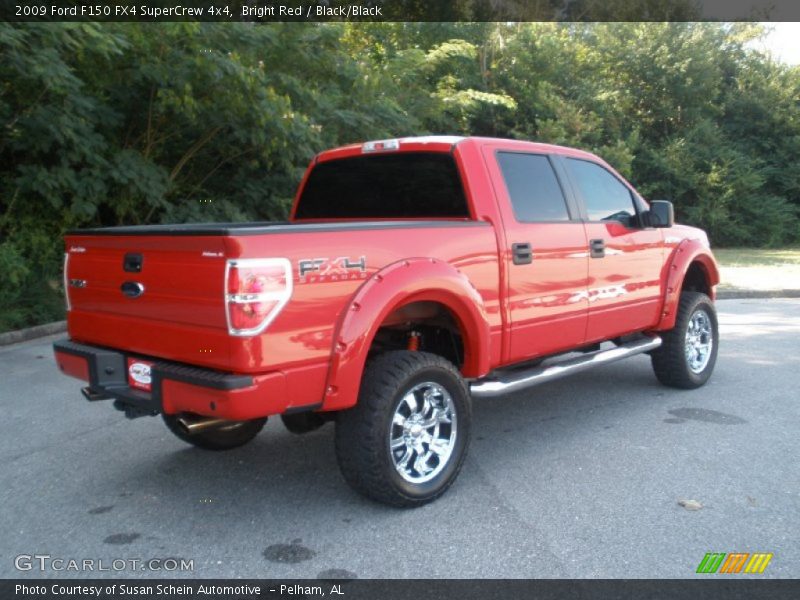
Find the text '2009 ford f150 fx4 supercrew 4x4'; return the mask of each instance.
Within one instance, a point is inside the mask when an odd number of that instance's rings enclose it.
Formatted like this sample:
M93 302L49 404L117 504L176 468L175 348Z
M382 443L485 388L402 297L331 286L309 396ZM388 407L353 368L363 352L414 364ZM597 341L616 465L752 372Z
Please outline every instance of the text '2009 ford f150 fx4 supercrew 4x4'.
M250 442L271 415L280 415L290 432L303 433L335 420L335 451L345 480L361 494L392 505L417 506L439 497L454 481L465 458L471 431L470 398L492 397L637 354L648 352L658 381L681 389L703 386L713 370L719 342L713 295L720 276L704 232L673 223L672 204L661 200L647 204L630 184L598 157L579 150L522 141L437 136L368 142L323 152L314 158L300 185L288 222L135 226L80 230L67 233L64 270L69 338L53 345L60 370L88 382L82 393L90 400L109 399L129 417L160 414L175 436L198 447L220 451Z

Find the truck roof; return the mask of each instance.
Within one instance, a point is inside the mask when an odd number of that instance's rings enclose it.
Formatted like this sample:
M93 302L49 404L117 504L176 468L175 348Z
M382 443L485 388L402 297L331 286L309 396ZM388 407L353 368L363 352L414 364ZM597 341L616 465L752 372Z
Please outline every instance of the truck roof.
M529 152L557 154L576 157L598 159L595 155L585 151L569 147L538 142L500 138L473 136L432 135L428 136L414 136L389 139L367 141L362 143L351 144L320 152L316 157L316 162L323 162L367 153L388 151L433 152L450 152L456 145L467 144L482 146L501 144L510 149Z

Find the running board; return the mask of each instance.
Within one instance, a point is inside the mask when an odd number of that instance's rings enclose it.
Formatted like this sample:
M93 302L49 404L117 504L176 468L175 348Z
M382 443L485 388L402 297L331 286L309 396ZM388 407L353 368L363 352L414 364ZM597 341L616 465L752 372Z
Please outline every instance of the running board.
M661 338L656 336L643 338L606 350L601 350L569 359L547 366L538 366L527 369L509 370L496 370L485 378L470 383L470 390L473 397L478 398L488 398L495 397L564 377L593 368L657 349L662 343Z

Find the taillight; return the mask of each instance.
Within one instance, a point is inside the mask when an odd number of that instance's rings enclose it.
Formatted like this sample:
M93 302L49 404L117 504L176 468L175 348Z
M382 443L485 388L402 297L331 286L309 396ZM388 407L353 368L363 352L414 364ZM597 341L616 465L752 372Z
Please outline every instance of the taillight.
M226 267L226 291L225 295L226 313L229 334L237 336L250 336L259 334L274 320L290 298L292 293L292 275L290 262L282 257L268 259L242 259L228 260Z
M66 311L71 311L71 304L69 294L68 263L69 265L69 252L64 253L63 274L63 280L65 299L65 305Z

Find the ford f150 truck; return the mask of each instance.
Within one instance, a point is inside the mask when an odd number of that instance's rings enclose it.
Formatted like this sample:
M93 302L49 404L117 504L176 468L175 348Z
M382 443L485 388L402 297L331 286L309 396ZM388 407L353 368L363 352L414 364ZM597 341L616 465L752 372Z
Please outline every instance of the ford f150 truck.
M159 414L176 437L203 449L235 448L253 439L271 415L280 415L289 431L303 433L335 420L335 450L344 478L355 490L375 500L398 506L416 506L437 498L453 483L465 459L471 431L470 398L490 398L641 353L649 353L657 380L672 387L695 388L707 382L716 361L719 335L713 299L720 276L703 231L674 224L672 205L666 201L646 202L624 178L597 156L580 150L523 141L435 136L374 141L322 152L313 159L299 187L288 222L131 226L80 230L67 233L64 269L69 338L53 345L61 371L88 382L82 393L90 401L109 399L129 417Z

